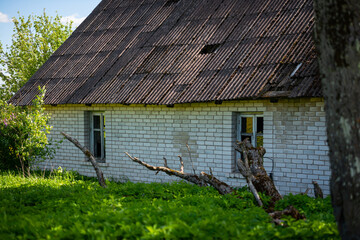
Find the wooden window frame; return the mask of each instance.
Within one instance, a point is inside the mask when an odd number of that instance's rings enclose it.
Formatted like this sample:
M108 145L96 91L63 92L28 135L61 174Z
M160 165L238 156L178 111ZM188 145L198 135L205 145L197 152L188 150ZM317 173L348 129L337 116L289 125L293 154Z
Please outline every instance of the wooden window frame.
M239 113L237 116L237 140L241 141L241 136L247 136L245 135L251 136L251 144L255 147L257 147L256 138L258 136L263 136L263 133L257 133L257 118L260 117L264 118L263 114L257 113L249 113L243 114ZM250 134L245 134L241 132L241 128L242 124L241 119L242 118L244 117L252 117L253 119L253 126L252 133Z
M104 112L91 112L90 117L90 149L93 155L95 156L94 151L95 151L94 146L94 133L96 132L100 132L101 144L101 157L95 157L98 162L105 162L105 156L106 158L105 149L105 116ZM94 116L100 116L100 128L94 128Z

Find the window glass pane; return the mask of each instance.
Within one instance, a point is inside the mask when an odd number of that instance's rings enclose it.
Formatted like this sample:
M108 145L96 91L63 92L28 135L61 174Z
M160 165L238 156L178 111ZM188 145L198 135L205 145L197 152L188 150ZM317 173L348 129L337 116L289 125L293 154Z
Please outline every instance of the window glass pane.
M93 145L94 153L94 157L100 158L101 156L101 132L99 131L94 131L94 147Z
M93 115L93 128L96 129L100 129L100 116L96 115Z
M255 132L259 133L263 133L263 117L257 117L257 131Z
M251 117L242 117L241 120L241 132L244 133L252 133L253 131L253 118Z
M256 138L256 147L264 146L263 145L263 136L262 135L258 135Z
M251 141L252 137L250 136L245 135L241 135L241 141L245 140L247 137L251 143Z
M106 144L106 140L105 127L105 117L103 114L103 145L104 143L103 150L103 155L104 159L106 157L105 152L106 154L105 148Z

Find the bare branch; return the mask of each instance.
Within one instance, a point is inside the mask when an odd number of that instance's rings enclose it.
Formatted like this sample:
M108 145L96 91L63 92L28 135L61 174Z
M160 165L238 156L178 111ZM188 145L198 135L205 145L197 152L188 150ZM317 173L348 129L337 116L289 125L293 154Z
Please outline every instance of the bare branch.
M215 188L219 193L223 195L228 194L234 191L234 189L224 182L219 180L215 177L204 172L201 172L201 173L200 177L207 183Z
M167 161L168 160L164 157L163 156L164 163L164 167L167 167L168 169Z
M125 152L125 153L131 160L140 164L144 166L150 170L155 171L161 171L171 176L176 176L185 180L193 183L199 186L207 186L206 182L205 182L198 176L194 174L189 174L179 171L171 169L167 167L163 167L153 166L143 161L142 161L135 157L132 157L129 153Z
M191 155L190 147L189 147L188 143L186 143L187 151L188 149L189 156L192 166L192 167L194 174L196 174L194 166Z
M96 173L100 186L104 187L105 188L107 187L103 176L103 173L100 168L95 158L91 152L85 147L82 146L77 139L73 138L69 135L63 132L60 133L65 137L65 138L71 142L85 154L89 159Z
M181 156L179 155L178 155L180 162L181 166L180 171L182 173L184 173L184 164Z

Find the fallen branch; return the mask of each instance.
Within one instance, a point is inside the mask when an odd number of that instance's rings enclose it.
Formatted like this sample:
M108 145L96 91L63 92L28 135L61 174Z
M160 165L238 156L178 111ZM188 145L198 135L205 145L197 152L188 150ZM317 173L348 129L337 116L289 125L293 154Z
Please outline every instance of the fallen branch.
M286 208L285 209L280 211L276 211L269 213L269 216L272 217L274 223L278 225L283 225L282 221L280 219L284 216L290 216L296 220L305 219L305 216L298 211L297 209L292 206L290 206Z
M142 161L135 157L132 157L129 153L125 152L125 153L131 160L140 164L144 166L150 170L155 171L161 171L171 176L176 176L185 180L193 183L199 186L207 186L207 185L198 175L194 174L190 174L183 172L183 165L182 163L181 171L174 170L167 167L155 166L145 163L147 162ZM180 158L180 162L182 162L181 156Z
M85 154L89 159L96 173L98 181L101 187L106 188L107 186L104 179L103 174L95 158L91 152L85 147L82 146L77 139L73 138L69 135L63 132L60 133L65 137L65 138L71 142Z
M211 175L208 174L204 172L201 172L200 178L204 180L207 183L216 189L219 193L223 195L231 193L235 190L234 189L224 182L219 180L211 174Z

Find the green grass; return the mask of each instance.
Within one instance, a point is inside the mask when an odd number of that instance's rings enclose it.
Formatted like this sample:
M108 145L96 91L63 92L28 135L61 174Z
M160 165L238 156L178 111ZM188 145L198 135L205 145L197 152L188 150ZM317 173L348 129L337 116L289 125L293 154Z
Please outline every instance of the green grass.
M290 219L286 219L288 227L275 226L267 214L263 209L256 206L252 195L244 189L239 190L241 198L237 198L231 195L221 196L212 188L202 188L182 182L167 184L143 184L107 182L108 189L101 188L95 180L82 177L72 172L57 173L44 177L37 175L27 178L23 178L18 174L6 172L0 172L0 239L339 239L331 208L330 199L315 199L305 196L296 196L290 195L278 204L277 208L281 209L290 204L294 205L307 216L306 220L294 221Z

